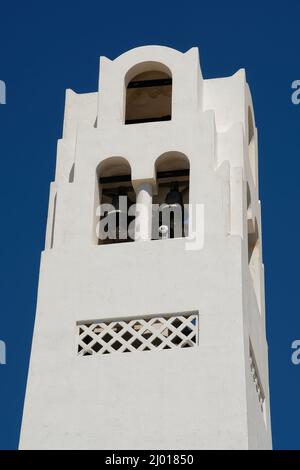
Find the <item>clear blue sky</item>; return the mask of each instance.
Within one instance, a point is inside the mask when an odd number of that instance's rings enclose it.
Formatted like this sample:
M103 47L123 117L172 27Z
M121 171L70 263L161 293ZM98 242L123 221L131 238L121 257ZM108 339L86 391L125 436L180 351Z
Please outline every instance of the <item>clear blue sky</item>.
M71 88L77 92L97 91L98 59L101 54L113 59L126 50L140 45L153 44L167 45L183 52L193 46L199 46L203 76L207 78L227 76L244 66L251 89L259 132L260 168L260 195L263 213L263 242L266 277L267 329L269 347L271 404L274 448L300 448L300 408L299 404L300 366L292 365L290 345L294 339L300 339L299 274L300 257L299 252L300 151L299 146L300 107L291 104L291 82L300 78L299 31L300 3L295 1L275 3L257 1L245 2L220 1L206 2L186 0L177 4L171 0L155 1L106 2L86 0L82 2L34 1L0 3L0 78L7 84L7 104L0 107L1 209L1 280L0 339L7 342L7 366L0 365L0 449L17 448L35 312L40 253L43 248L49 189L49 184L54 178L57 139L61 137L65 88Z

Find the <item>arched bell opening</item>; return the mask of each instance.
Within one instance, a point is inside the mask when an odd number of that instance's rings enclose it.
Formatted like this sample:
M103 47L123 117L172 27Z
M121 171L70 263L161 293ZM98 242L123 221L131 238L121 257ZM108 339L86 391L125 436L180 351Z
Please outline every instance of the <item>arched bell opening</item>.
M130 210L131 206L135 203L136 198L131 179L131 167L127 160L121 157L111 157L100 164L97 170L97 179L99 199L99 215L97 227L98 245L129 242L134 240L134 216Z
M247 231L248 253L248 264L253 283L253 285L259 309L261 312L261 266L260 243L259 230L257 220L253 215L252 208L250 189L247 183Z
M166 121L171 120L172 104L172 75L168 68L161 64L151 63L139 64L133 70L129 71L126 77L130 77L136 70L137 73L130 79L128 83L125 82L126 88L126 99L125 124L132 124L161 121Z
M188 236L189 224L188 210L189 198L189 194L190 166L188 158L183 154L179 152L167 152L159 157L156 162L157 193L153 199L154 208L153 215L153 232L152 239L177 238Z

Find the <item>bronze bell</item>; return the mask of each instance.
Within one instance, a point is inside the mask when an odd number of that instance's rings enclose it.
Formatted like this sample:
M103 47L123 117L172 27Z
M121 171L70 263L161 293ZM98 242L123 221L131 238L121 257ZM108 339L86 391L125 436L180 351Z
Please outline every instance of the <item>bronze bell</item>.
M166 224L166 219L168 222L169 230L168 230L170 238L182 237L183 221L183 198L181 193L179 190L179 186L178 182L171 182L170 189L166 196L165 203L162 208L161 213L160 222L160 226ZM161 235L162 239L164 237Z
M127 188L120 188L114 192L110 194L111 199L111 204L114 208L107 212L108 219L112 218L111 219L108 224L108 235L111 240L120 242L123 241L128 241L130 238L128 232L128 227L130 223L134 218L133 216L128 216L128 209L133 203L129 198L127 194L128 191ZM120 197L126 197L126 202L120 201Z
M182 195L179 190L179 186L178 182L172 182L170 187L170 191L167 193L165 202L170 206L177 205L181 205L179 206L183 207L183 200Z

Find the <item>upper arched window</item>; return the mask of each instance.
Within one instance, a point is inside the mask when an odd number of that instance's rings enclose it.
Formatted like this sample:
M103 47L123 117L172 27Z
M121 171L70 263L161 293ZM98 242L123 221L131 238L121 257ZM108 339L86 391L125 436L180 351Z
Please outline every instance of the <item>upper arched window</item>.
M171 120L172 96L172 78L171 74L165 71L157 70L152 70L139 73L132 78L127 85L126 92L126 101L125 124L131 124Z
M254 124L252 112L250 106L248 108L248 143L249 145L254 137Z
M256 183L256 151L255 132L255 128L253 116L252 111L250 105L248 108L248 152L251 170L252 172L254 182Z

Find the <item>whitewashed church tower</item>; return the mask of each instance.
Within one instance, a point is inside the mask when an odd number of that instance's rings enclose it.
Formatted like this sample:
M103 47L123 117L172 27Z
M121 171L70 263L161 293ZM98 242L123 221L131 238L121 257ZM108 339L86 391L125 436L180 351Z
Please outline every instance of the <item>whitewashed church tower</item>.
M261 216L258 195L257 135L251 98L243 69L230 77L204 80L201 73L197 47L183 53L166 47L148 46L134 49L113 60L101 57L99 92L79 95L68 89L66 97L63 137L58 143L56 174L51 186L45 249L42 253L37 310L20 442L21 449L271 449L268 374L268 356L265 327L264 282L261 247ZM175 229L175 216L165 223L162 210L154 209L159 204L168 209L189 207L180 220L180 234ZM103 219L116 220L117 236L103 237ZM121 219L126 212L120 205L120 198L130 207L125 233ZM109 203L113 210L103 210Z

